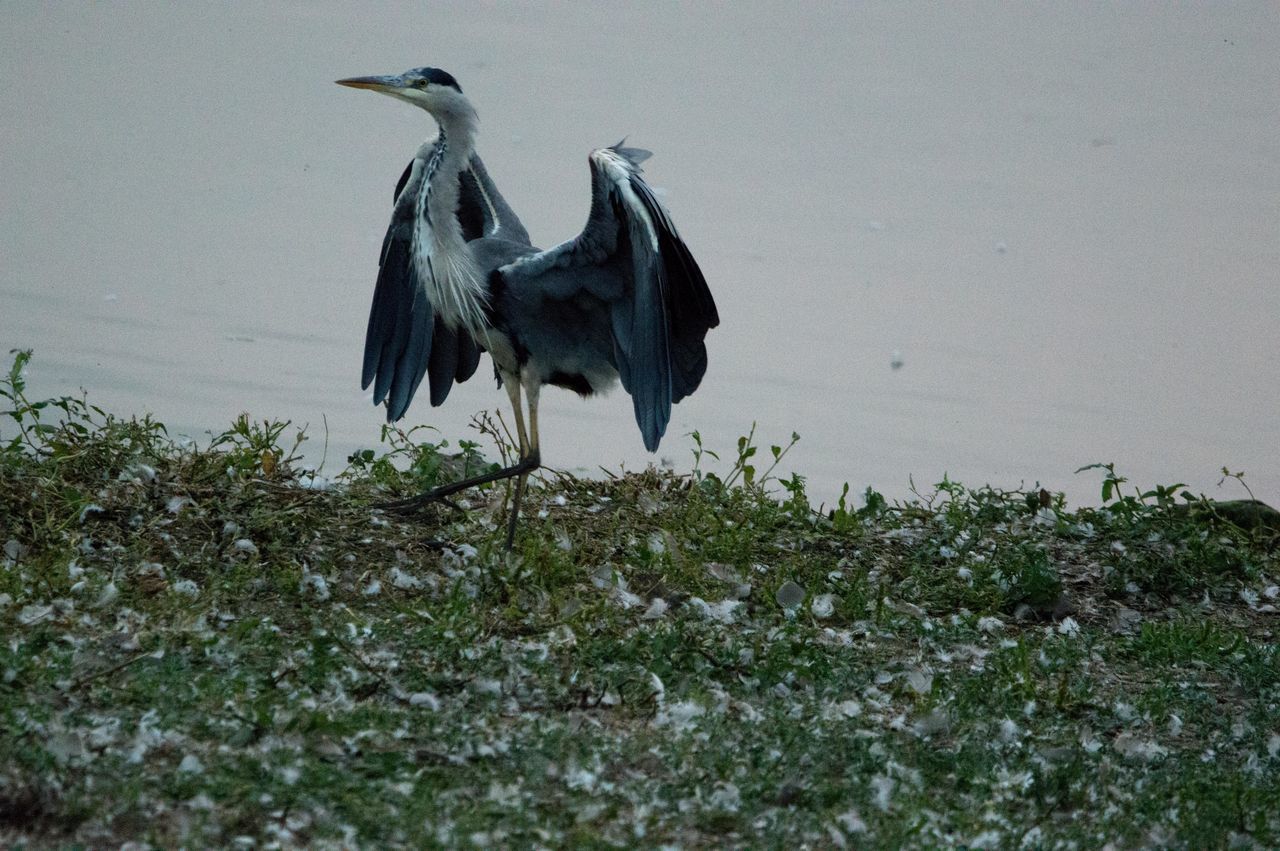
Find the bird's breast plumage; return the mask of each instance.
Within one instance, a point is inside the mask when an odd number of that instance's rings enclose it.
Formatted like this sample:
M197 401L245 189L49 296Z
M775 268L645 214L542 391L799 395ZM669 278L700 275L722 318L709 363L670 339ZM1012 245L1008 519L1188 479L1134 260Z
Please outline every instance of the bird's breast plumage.
M457 166L452 165L448 143L442 134L436 141L423 166L423 176L415 203L413 254L416 272L434 309L449 327L464 329L474 337L482 337L487 326L486 317L487 294L483 279L463 235L455 213L458 200Z

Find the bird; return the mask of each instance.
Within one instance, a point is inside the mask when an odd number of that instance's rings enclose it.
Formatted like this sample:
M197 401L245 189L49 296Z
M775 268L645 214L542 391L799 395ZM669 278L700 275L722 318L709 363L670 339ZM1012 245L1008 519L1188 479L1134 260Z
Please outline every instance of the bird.
M436 67L420 67L395 75L353 77L337 80L338 85L381 93L424 110L434 119L438 133L421 144L396 185L391 220L383 242L365 340L361 384L385 410L388 423L401 420L425 377L431 406L443 405L453 385L473 377L485 352L491 357L497 384L506 390L514 413L519 459L509 466L383 506L407 511L480 484L518 476L507 528L506 549L511 550L527 475L541 466L537 409L542 388L550 384L590 397L620 384L632 399L635 418L646 450L656 451L670 421L672 406L696 391L707 369L706 333L720 324L717 308L703 273L641 169L650 152L620 143L590 151L591 196L586 224L578 235L544 251L534 247L523 224L502 196L477 153L478 115L453 75Z

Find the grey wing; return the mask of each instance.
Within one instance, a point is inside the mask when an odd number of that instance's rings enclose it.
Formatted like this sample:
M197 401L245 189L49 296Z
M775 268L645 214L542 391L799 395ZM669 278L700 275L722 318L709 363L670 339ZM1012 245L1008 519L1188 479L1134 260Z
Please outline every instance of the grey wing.
M423 161L415 158L399 181L394 213L383 243L378 276L367 328L362 371L362 389L373 383L373 403L385 403L388 423L402 418L424 376L429 374L431 403L438 406L445 400L454 381L463 382L476 371L480 350L470 336L447 327L436 314L417 275L413 252L413 233L417 194L422 188Z
M640 163L649 156L648 152L616 146L591 152L593 202L585 229L576 239L517 261L499 270L512 287L536 288L543 298L571 299L585 292L607 303L615 363L623 386L632 397L635 416L647 449L656 450L670 420L671 405L695 391L707 369L705 334L719 323L718 313L702 272L673 225L667 213L641 175Z
M522 223L497 189L478 155L472 155L468 165L459 175L459 203L457 215L463 231L464 238L469 241L483 237L496 238L522 245L530 245L529 236Z

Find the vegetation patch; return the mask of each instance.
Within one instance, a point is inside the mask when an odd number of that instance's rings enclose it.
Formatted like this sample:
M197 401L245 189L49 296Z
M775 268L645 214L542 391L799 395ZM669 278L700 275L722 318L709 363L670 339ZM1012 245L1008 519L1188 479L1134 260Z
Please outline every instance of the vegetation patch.
M815 509L800 478L755 471L755 435L744 436L728 475L703 471L708 450L694 435L695 472L687 477L654 470L589 481L545 470L528 491L515 553L502 552L506 486L484 488L406 518L375 505L488 467L481 446L511 452L501 426L482 419L478 441L450 447L422 432L385 431L383 446L356 453L332 480L301 469L289 424L240 419L205 447L172 440L159 422L112 417L81 399L27 400L20 352L0 390L7 405L0 446L0 844L10 847L191 846L296 847L473 846L1066 847L1273 847L1280 843L1280 665L1275 636L1280 595L1275 514L1254 502L1213 503L1174 486L1137 491L1104 464L1102 506L1069 509L1060 494L941 483L913 500L892 504L874 492Z

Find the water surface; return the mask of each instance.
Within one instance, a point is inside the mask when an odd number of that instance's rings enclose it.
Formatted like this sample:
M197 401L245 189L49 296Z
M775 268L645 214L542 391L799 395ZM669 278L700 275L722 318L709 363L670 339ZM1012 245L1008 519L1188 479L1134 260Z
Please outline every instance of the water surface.
M7 4L0 34L0 258L0 347L34 347L31 388L43 396L87 387L93 401L123 413L151 411L177 431L222 430L240 410L310 424L310 457L335 472L351 450L376 443L381 418L357 385L364 324L395 179L430 126L426 115L388 99L333 86L334 78L433 64L452 71L481 111L481 155L541 246L576 235L587 215L587 151L624 137L656 152L647 168L709 278L724 321L709 339L711 365L700 391L678 407L657 459L645 453L624 393L588 402L558 390L543 395L544 458L556 467L589 471L664 459L687 470L693 429L725 453L755 420L765 444L803 435L788 461L810 477L814 497L830 500L844 481L897 496L943 476L1010 487L1038 481L1079 501L1096 498L1098 478L1072 475L1078 465L1111 460L1140 483L1180 480L1216 495L1222 465L1244 470L1258 497L1280 504L1280 86L1280 5L766 4L604 5L410 4L31 4ZM418 400L407 422L428 422L456 441L476 411L506 405L484 368L437 410Z

